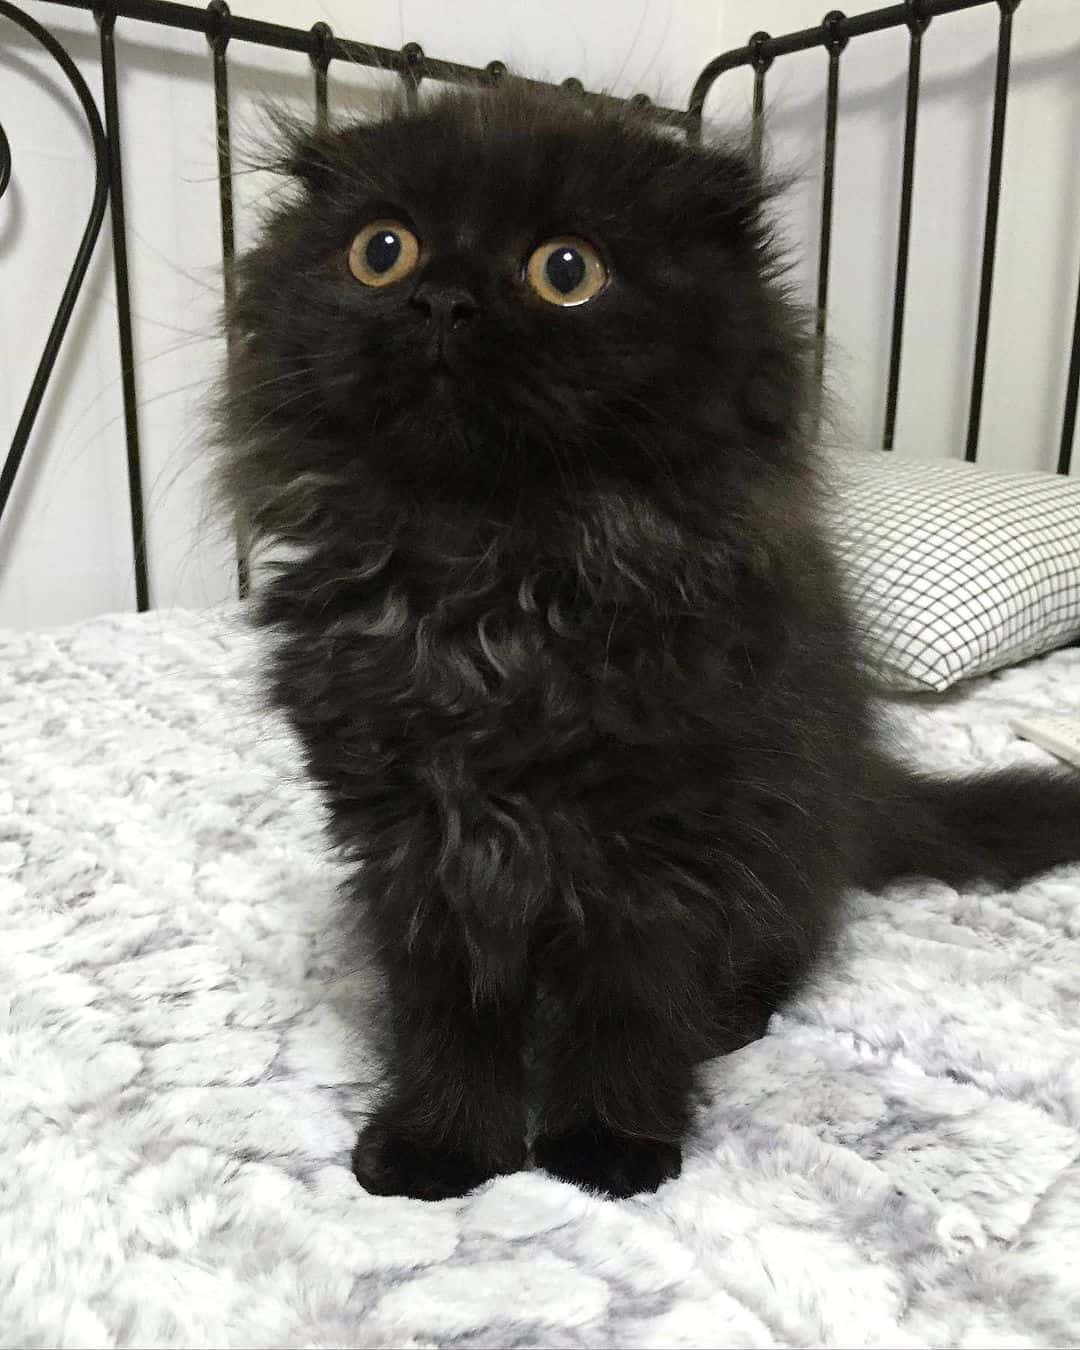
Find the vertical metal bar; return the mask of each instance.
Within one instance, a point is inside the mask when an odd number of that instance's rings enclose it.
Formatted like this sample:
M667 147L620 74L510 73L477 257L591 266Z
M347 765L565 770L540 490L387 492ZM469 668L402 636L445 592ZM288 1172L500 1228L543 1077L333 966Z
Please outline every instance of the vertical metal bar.
M327 72L326 66L316 66L315 73L316 124L319 130L325 130L328 124L328 105Z
M316 126L321 131L328 127L328 98L327 75L333 39L333 34L329 24L320 21L313 25L311 31L313 42L311 56L314 72L316 115Z
M425 58L423 50L418 43L410 42L403 47L401 53L402 65L399 73L403 83L406 105L410 111L416 111L419 101L419 88L422 77L422 69Z
M762 166L763 125L765 71L756 67L754 79L752 121L751 128L751 149L754 166L759 172Z
M208 35L212 50L220 217L224 271L223 284L227 317L231 314L234 298L234 281L232 268L235 252L234 218L231 179L231 145L228 79L226 50L229 39L228 25L229 9L225 0L212 0L208 10L219 18L215 31Z
M116 16L114 7L110 5L98 14L106 131L109 154L112 235L126 448L133 555L137 610L142 613L150 607L134 361L123 183L114 32Z
M226 0L212 0L207 9L211 19L207 29L207 36L212 50L219 194L223 264L223 285L227 348L230 342L231 324L235 300L234 262L235 258L235 238L231 175L231 146L228 80L226 50L230 35L230 11ZM237 578L240 598L245 598L249 591L250 575L248 542L237 524Z
M1057 472L1061 474L1069 474L1071 466L1072 449L1077 418L1078 400L1078 388L1080 388L1080 282L1078 282L1077 297L1073 329L1070 362L1066 385L1066 394Z
M971 396L965 455L967 461L974 462L977 457L983 396L997 233L1011 49L1012 16L1020 0L997 0L1000 10L999 32L996 70L983 250Z
M819 387L824 373L828 291L835 169L835 157L840 55L848 41L845 29L846 17L841 11L832 11L823 18L822 25L826 33L825 43L829 59L824 155L824 164L815 332L815 370L816 382Z
M919 107L922 35L931 21L921 13L921 0L906 0L910 38L900 212L888 381L882 449L890 452L894 446L906 297L918 111Z
M774 58L763 49L770 39L770 35L762 30L753 34L748 44L753 53L752 62L754 74L753 102L751 128L751 154L754 167L757 172L761 172L763 160L763 132L765 80L766 74Z

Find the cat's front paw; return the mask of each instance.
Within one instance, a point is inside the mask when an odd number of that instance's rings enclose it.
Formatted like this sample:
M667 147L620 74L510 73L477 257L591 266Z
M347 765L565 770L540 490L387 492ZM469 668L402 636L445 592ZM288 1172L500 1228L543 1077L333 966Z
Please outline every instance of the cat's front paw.
M380 1195L402 1195L431 1201L464 1195L502 1170L485 1164L465 1152L428 1144L395 1131L394 1127L375 1120L360 1133L352 1155L353 1171L361 1185L369 1192Z
M592 1121L563 1133L538 1136L534 1146L534 1155L538 1164L550 1174L617 1199L654 1191L665 1181L680 1174L682 1161L681 1149L677 1144L619 1135L598 1121Z

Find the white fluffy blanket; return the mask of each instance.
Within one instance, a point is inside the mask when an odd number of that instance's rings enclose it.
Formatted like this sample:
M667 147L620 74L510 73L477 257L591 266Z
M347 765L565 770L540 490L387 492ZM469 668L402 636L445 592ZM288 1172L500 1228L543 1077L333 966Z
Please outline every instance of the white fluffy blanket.
M468 1198L435 1204L363 1194L346 1166L356 1123L378 1071L366 1033L373 995L363 976L343 969L335 939L335 871L320 842L320 813L287 736L257 712L249 678L254 644L230 619L183 614L104 618L59 633L0 636L0 1344L46 1346L1042 1346L1080 1343L1080 868L1058 870L1012 895L917 883L852 898L850 930L838 961L758 1042L706 1071L709 1103L695 1126L682 1176L652 1197L614 1204L532 1172L496 1180ZM898 708L924 761L959 767L1043 758L1006 729L1017 709L1080 709L1080 649L992 677L966 693Z

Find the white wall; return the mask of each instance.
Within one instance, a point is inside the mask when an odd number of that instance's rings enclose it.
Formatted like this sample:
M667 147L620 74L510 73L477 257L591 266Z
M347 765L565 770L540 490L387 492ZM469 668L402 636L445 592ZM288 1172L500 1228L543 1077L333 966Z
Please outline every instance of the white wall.
M202 606L233 593L232 548L203 509L202 394L222 353L215 333L220 261L209 62L203 38L120 20L121 105L153 603ZM1060 412L1065 346L1080 256L1076 67L1080 54L1080 7L1075 0L1025 0L1017 16L1000 249L984 426L986 462L1051 467ZM133 604L111 254L107 224L0 536L0 625L47 625ZM443 0L349 3L339 0L236 0L238 12L304 26L323 18L341 33L391 46L417 39L430 54L481 64L496 56L527 73L653 93L682 104L697 71L714 52L739 44L758 26L780 31L817 22L824 0ZM959 454L964 426L986 163L996 8L936 21L926 39L912 274L898 443L901 449L930 455ZM92 172L78 109L48 61L6 23L0 26L0 118L13 144L14 182L0 205L0 447L11 434L90 199ZM844 57L830 322L835 379L846 403L848 436L873 445L880 435L898 193L905 37L892 34L855 43ZM807 255L794 274L811 289L816 248L823 53L778 62L768 80L775 159L805 171L785 207L789 236ZM312 83L304 58L238 45L230 53L237 169L257 124L256 99L266 93L308 107ZM53 29L99 92L96 33L86 16L37 0L25 0L27 9ZM238 242L250 240L259 196L274 187L258 174L237 172ZM748 111L749 81L733 73L710 102L709 113L740 121ZM332 66L331 106L355 102L372 76Z

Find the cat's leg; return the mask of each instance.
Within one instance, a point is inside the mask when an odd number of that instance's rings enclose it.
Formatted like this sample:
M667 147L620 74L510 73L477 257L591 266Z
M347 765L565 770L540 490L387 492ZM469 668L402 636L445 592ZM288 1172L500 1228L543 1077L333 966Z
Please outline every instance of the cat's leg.
M705 1037L703 999L695 956L671 925L616 933L608 931L575 961L562 954L544 974L563 1006L564 1019L551 1055L541 1130L533 1148L537 1164L556 1176L616 1197L651 1191L681 1171L681 1146L688 1122L695 1064L700 1060Z
M372 1193L405 1195L432 1200L463 1194L494 1175L519 1169L525 1159L522 1051L523 993L514 984L477 994L468 952L456 933L446 932L439 944L416 943L412 949L383 954L389 1022L389 1084L383 1100L361 1132L353 1154L353 1171L362 1185Z

